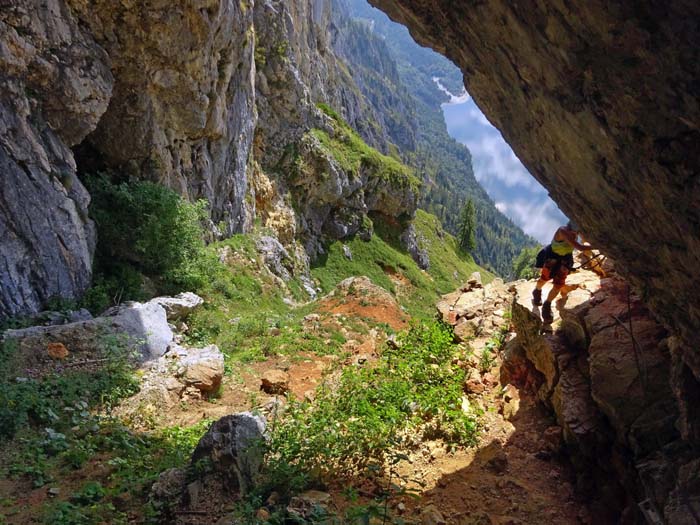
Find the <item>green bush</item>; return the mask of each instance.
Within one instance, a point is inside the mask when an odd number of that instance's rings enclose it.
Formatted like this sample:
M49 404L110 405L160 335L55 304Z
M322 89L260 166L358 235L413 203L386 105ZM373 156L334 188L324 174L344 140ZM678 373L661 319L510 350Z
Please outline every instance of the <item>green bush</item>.
M440 438L455 444L474 444L477 427L476 416L462 411L462 387L466 371L451 363L461 350L453 341L452 331L441 323L434 322L415 325L399 335L397 348L386 347L377 362L361 367L348 367L343 370L337 384L323 386L317 392L314 403L292 402L282 420L273 425L270 446L268 476L274 480L278 489L293 491L310 482L334 473L344 473L349 476L355 475L371 463L380 464L395 446L402 431L409 428L430 438Z
M143 274L153 279L160 293L174 293L187 289L192 290L203 286L211 263L211 256L207 255L203 238L202 222L206 216L206 201L190 203L168 188L146 181L114 183L104 175L88 176L85 182L92 196L90 213L97 226L98 237L93 288L86 294L85 305L95 312L122 299L143 299L144 278Z

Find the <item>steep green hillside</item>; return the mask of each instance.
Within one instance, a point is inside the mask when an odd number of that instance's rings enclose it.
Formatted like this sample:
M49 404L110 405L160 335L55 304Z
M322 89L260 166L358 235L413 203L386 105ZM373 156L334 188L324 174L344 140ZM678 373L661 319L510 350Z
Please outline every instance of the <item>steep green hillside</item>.
M407 187L416 192L420 189L421 182L410 168L394 158L383 154L366 144L360 136L331 108L324 104L319 104L319 108L323 110L333 121L334 135L330 136L327 132L319 129L314 129L310 132L320 143L325 152L333 157L344 171L354 177L359 177L362 170L374 177L386 181L396 188Z
M419 247L426 250L430 259L430 267L422 271L401 246L399 238L401 228L381 222L381 218L375 221L375 233L369 241L364 241L356 237L345 242L337 241L330 245L326 254L316 262L311 272L324 292L329 292L342 280L349 277L361 275L367 276L375 283L396 295L400 304L414 317L425 318L434 316L433 304L438 296L452 291L465 282L472 272L481 271L486 283L494 277L478 266L471 256L460 251L455 238L444 230L436 217L419 209L413 222L416 229ZM349 250L350 257L345 253Z
M458 93L463 89L461 73L451 62L431 50L418 46L412 39L406 28L392 22L381 12L369 6L365 0L337 0L342 7L337 16L340 35L336 43L336 48L349 64L355 81L378 113L395 124L386 128L391 140L402 147L400 153L404 161L415 169L425 179L421 195L420 206L438 217L446 229L453 234L457 231L459 212L465 201L470 198L474 201L477 213L477 247L472 254L478 263L504 276L511 276L512 262L523 247L534 244L512 221L495 208L494 203L475 179L469 149L449 136L440 105L448 99L437 87L432 77L440 77L447 88ZM408 127L414 130L415 148L406 147L405 131ZM352 19L345 18L342 13L349 13Z

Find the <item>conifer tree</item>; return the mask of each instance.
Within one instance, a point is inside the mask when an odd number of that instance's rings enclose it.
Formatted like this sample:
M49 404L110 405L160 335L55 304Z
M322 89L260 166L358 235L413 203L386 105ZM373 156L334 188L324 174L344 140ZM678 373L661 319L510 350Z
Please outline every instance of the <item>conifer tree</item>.
M459 237L460 247L464 250L470 252L476 248L476 211L472 199L468 199L463 207L460 215L459 232Z

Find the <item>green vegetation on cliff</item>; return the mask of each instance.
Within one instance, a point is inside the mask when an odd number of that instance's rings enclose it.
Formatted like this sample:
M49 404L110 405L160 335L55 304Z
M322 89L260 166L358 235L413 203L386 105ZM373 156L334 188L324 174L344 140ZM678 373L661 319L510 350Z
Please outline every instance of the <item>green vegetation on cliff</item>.
M449 90L458 94L463 88L461 72L446 58L415 43L405 27L394 23L364 0L335 0L340 7L335 15L340 34L335 49L351 66L354 81L381 118L394 124L385 126L391 141L401 147L400 155L405 163L413 168L423 181L419 206L438 217L446 230L455 235L459 233L460 212L467 199L473 200L476 214L476 246L472 253L479 265L506 277L511 276L513 260L523 247L534 243L512 221L495 208L495 204L475 179L469 149L449 136L440 104L447 101L446 95L437 88L433 78L438 77Z
M478 271L482 274L482 279L485 284L493 280L493 275L477 264L471 255L463 253L456 238L451 234L445 231L439 219L435 216L419 208L413 221L416 229L419 247L426 250L430 260L430 266L427 271L432 278L440 295L448 293L462 285L473 272Z
M332 243L328 246L327 253L316 261L312 268L312 274L324 292L329 292L341 281L349 277L361 275L367 276L376 284L395 294L399 302L412 316L425 319L434 316L434 302L439 295L448 293L463 284L473 271L482 271L486 282L492 277L476 264L471 257L460 250L454 237L443 230L437 218L419 209L413 222L419 247L427 252L430 262L428 270L421 270L404 248L399 238L402 228L396 225L387 224L381 217L374 221L375 233L368 242L357 237ZM346 255L344 247L350 250L351 258Z
M413 174L413 170L392 157L383 154L366 144L362 138L332 109L324 103L317 106L324 111L333 121L334 132L333 136L320 129L311 130L312 135L317 138L327 153L335 159L343 170L357 177L363 171L369 175L387 181L393 186L399 188L408 188L417 193L421 186L421 180Z

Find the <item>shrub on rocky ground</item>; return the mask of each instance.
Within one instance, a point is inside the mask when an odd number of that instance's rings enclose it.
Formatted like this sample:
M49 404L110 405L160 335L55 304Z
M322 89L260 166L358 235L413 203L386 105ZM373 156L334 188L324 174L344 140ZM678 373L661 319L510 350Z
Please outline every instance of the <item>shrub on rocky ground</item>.
M361 473L370 464L382 464L387 457L401 448L399 436L407 432L432 438L440 438L455 444L468 445L474 442L478 425L476 415L462 411L462 387L466 372L452 362L465 350L454 343L451 330L440 323L433 322L415 325L398 336L396 344L386 347L376 362L343 369L338 378L329 382L318 390L313 402L292 402L282 418L273 422L268 460L268 480L281 491L297 490L310 481L321 481L330 477L351 477Z
M184 465L210 422L205 420L189 428L174 427L151 433L135 433L109 414L111 407L138 390L138 382L133 373L129 352L118 340L109 338L97 352L105 359L96 367L83 367L34 377L15 367L13 344L5 343L0 350L0 469L0 479L11 479L30 494L34 489L48 490L50 498L44 504L45 524L127 523L134 519L140 522L155 522L159 510L149 505L148 492L161 471L171 467ZM21 488L3 496L12 509L14 499L24 495ZM138 518L123 511L125 501L140 502L129 508L138 508ZM0 513L2 523L4 508Z
M215 262L205 248L202 223L206 215L206 201L190 203L168 188L148 181L128 181L117 183L103 174L85 177L85 181L92 197L90 213L97 226L98 242L95 258L95 276L93 286L86 294L85 303L94 313L121 300L133 299L140 300L149 292L176 293L182 291L199 289L204 285ZM155 290L144 290L147 278L151 280Z

